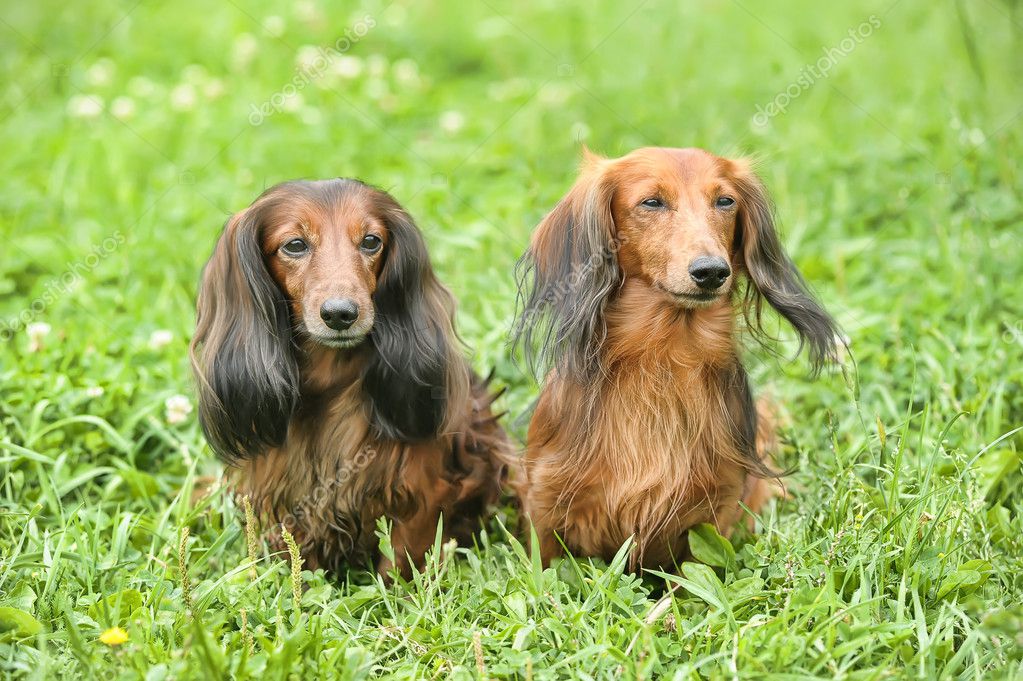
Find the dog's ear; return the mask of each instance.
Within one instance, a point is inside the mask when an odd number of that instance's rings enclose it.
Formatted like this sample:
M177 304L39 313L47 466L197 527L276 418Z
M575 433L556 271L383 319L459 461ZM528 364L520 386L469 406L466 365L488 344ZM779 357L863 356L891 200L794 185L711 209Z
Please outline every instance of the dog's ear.
M618 243L611 207L615 188L605 160L585 150L581 175L569 192L542 221L534 232L530 246L517 265L518 289L517 319L513 332L513 344L522 346L529 367L537 376L554 367L563 376L584 384L589 383L599 371L599 348L606 336L605 309L610 296L621 285L621 273L617 259Z
M198 384L200 422L211 447L226 461L257 456L268 448L282 444L298 397L299 376L297 362L292 346L290 317L286 298L267 270L261 246L261 208L258 202L229 220L202 275L197 304L197 326L190 350L193 368Z
M800 338L800 349L807 344L813 373L817 373L825 363L836 359L836 343L840 342L836 324L812 294L802 276L781 245L775 228L771 204L763 184L744 162L736 162L733 180L738 192L738 213L735 246L739 265L747 274L751 284L747 289L744 304L745 315L751 329L760 339L764 338L761 314L762 299L766 301L793 326Z
M428 252L421 233L407 212L388 195L381 191L378 200L379 211L389 233L384 262L373 297L376 318L369 338L375 350L363 370L362 382L370 411L370 421L379 436L409 442L430 439L449 428L449 421L469 398L469 370L460 350L454 327L454 302L450 293L440 284L431 267Z

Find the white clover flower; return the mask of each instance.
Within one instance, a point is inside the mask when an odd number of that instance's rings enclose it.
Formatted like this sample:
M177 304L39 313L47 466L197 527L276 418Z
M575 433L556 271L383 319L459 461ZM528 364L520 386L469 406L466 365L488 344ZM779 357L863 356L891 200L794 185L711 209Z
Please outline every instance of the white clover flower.
M102 113L104 107L102 98L95 95L74 95L68 100L67 110L69 115L76 118L94 118L98 116Z
M202 85L202 93L209 99L216 99L223 95L225 89L223 81L217 78L212 78Z
M445 112L440 116L439 123L441 129L450 134L454 134L460 131L465 126L465 117L460 111L450 110Z
M315 67L321 60L321 49L313 45L304 45L299 48L296 54L296 65L303 71L308 71Z
M277 15L270 15L265 18L262 23L263 30L270 36L276 38L281 37L284 33L286 24L283 18Z
M182 83L173 88L170 94L170 104L173 109L179 111L187 111L193 109L197 100L196 92L194 86L189 83Z
M304 97L297 91L284 96L281 105L281 110L289 112L295 112L301 109L304 104Z
M348 79L354 79L361 75L364 69L363 61L358 57L346 55L342 55L335 60L333 67L334 73L343 78Z
M103 87L108 85L112 82L115 69L115 64L110 58L101 58L89 67L86 72L86 81L90 86L97 87Z
M382 77L386 74L388 66L387 60L383 55L373 54L367 58L366 63L369 75L377 78Z
M165 420L170 425L177 425L186 421L193 410L193 407L188 397L179 394L167 398L165 402Z
M420 81L420 77L418 65L414 60L406 58L395 62L393 66L393 72L396 79L400 83L407 85L417 85Z
M148 343L149 348L155 350L159 350L170 344L173 340L173 334L171 331L164 329L160 329L152 332L149 338Z
M29 341L29 352L37 352L41 350L43 345L42 340L51 333L52 328L48 323L42 322L36 322L26 326L26 331Z
M136 110L136 106L134 100L129 97L123 96L119 96L112 101L110 109L112 115L120 120L124 120L132 118Z
M148 78L141 76L137 76L132 78L128 81L127 88L129 94L141 99L147 98L154 94L156 90L154 83Z
M205 81L208 77L208 73L205 67L199 64L189 64L184 67L182 71L182 80L185 82L189 82L195 84L199 84Z
M105 391L103 387L99 386L90 386L85 390L86 395L91 398L97 398L102 396Z
M320 11L316 3L308 0L303 0L295 4L296 14L302 22L313 23L320 20Z
M244 70L252 61L258 52L259 46L258 40L251 33L242 33L236 37L231 50L231 62L235 70Z

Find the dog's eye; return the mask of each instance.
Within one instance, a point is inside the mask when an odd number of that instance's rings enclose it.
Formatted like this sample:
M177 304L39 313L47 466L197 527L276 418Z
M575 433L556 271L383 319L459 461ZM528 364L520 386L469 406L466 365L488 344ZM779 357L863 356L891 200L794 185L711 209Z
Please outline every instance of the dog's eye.
M360 243L360 247L365 253L373 254L380 250L383 242L379 236L372 234L367 234Z
M735 204L735 200L733 198L726 196L718 197L715 203L716 207L723 208L727 208L732 206Z
M641 204L642 206L653 209L665 207L662 200L658 198L649 198L642 201Z
M283 245L281 249L285 254L296 257L305 254L308 250L308 244L302 239L297 238L291 240Z

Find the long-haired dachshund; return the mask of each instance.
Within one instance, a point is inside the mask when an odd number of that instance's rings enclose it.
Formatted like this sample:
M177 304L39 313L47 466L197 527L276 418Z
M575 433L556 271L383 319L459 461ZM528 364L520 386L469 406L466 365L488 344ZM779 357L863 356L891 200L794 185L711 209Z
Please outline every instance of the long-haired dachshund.
M238 493L250 496L262 517L286 524L299 542L307 565L332 570L373 561L382 573L393 566L379 555L374 529L379 516L393 521L392 540L397 568L407 575L433 542L441 514L445 535L468 543L487 507L499 497L509 444L489 407L493 398L462 356L453 326L454 300L433 274L422 235L407 212L389 194L351 179L287 182L265 191L250 207L229 219L202 277L191 357L198 384L201 424L212 449L235 467L234 480Z
M835 354L836 324L815 300L778 240L766 191L746 162L720 158L698 149L643 148L618 159L605 159L586 152L580 178L537 228L522 262L520 318L515 332L533 366L550 369L528 430L522 505L539 536L543 561L559 553L561 542L574 553L610 559L629 537L634 537L633 567L671 568L688 556L687 529L707 521L726 534L740 517L740 499L755 508L770 490L763 479L772 475L762 452L770 431L758 415L740 356L736 319L740 315L756 335L763 336L759 313L764 299L792 325L808 347L815 372Z

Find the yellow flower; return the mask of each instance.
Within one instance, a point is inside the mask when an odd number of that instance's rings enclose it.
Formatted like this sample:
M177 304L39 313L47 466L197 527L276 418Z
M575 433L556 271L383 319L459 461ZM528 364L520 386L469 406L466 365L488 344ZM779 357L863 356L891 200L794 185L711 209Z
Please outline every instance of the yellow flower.
M113 627L103 632L99 638L100 642L112 647L120 645L124 643L128 640L128 633L123 629L119 627Z

